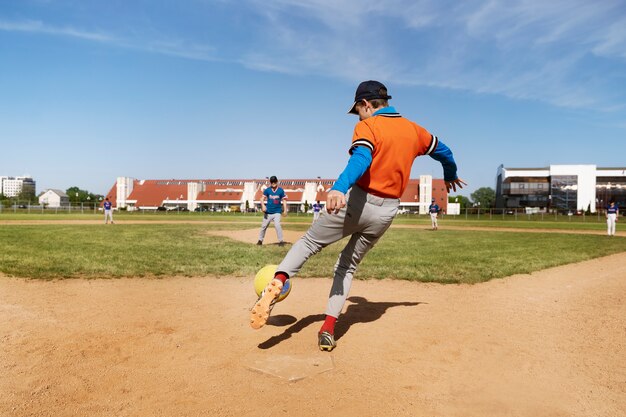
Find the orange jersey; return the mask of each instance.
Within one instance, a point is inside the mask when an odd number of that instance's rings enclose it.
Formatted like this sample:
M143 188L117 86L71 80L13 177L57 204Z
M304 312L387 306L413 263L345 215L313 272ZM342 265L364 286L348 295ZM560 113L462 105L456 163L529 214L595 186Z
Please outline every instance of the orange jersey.
M355 127L351 146L366 146L372 151L372 162L369 168L357 182L357 185L367 192L383 198L400 198L408 183L413 162L417 156L428 155L437 148L438 139L422 127L396 113L381 113L359 122Z

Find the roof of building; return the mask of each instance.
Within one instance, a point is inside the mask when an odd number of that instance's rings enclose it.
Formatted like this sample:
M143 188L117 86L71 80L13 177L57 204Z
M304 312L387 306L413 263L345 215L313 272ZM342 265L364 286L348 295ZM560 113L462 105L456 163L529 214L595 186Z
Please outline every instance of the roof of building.
M49 191L54 193L61 197L68 197L68 196L64 191L57 189L46 189L42 194L47 192Z
M125 200L137 207L158 207L167 204L176 204L177 200L183 203L192 200L200 204L238 204L243 201L244 193L254 192L253 201L249 202L251 206L255 203L260 201L264 190L270 186L268 179L184 179L132 180L132 190ZM311 204L315 201L325 201L328 193L336 180L317 178L315 179L279 179L279 186L284 189L287 196L287 201L293 203L304 203L303 199L306 192L312 194L311 186L315 186L315 197L306 203ZM407 187L401 198L402 203L419 203L419 179L410 179ZM432 187L434 196L447 195L444 179L433 179ZM117 207L117 181L105 196ZM189 184L197 184L197 193L195 198L188 196Z
M162 182L159 180L147 180L143 181L135 181L133 185L133 189L127 200L136 200L141 203L142 206L155 207L163 205L163 200L187 200L187 183L173 182Z

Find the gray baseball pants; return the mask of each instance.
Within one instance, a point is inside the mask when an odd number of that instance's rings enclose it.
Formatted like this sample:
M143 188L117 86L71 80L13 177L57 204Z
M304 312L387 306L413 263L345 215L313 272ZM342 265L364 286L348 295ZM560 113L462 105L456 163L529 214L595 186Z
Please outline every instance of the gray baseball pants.
M265 235L266 231L270 223L270 222L274 221L274 225L276 230L278 241L281 242L283 241L283 233L282 228L280 223L281 217L281 213L276 213L274 214L264 214L264 218L261 227L258 240L263 242Z
M353 276L359 264L367 252L371 249L390 226L397 212L400 203L399 199L380 198L367 193L356 185L346 194L347 204L338 214L330 214L323 212L319 219L313 223L305 235L296 243L292 247L276 270L281 271L292 277L298 272L309 257L319 252L323 248L347 236L351 236L350 240L340 254L335 265L333 284L330 291L326 314L335 317L339 316L347 299L351 285Z
M437 218L438 213L430 213L431 221L431 225L433 228L438 227Z

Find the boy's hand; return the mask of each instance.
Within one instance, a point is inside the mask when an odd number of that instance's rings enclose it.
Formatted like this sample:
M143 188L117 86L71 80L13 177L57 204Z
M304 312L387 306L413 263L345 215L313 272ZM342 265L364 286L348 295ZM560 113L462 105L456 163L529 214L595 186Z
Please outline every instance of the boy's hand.
M345 207L346 204L345 195L339 191L335 190L331 190L327 195L326 208L328 213L335 213L335 214L339 212L341 208Z
M449 193L451 189L456 192L457 188L456 189L457 185L459 189L462 189L464 185L467 185L462 179L458 178L456 180L450 181L445 181L446 186L448 194Z

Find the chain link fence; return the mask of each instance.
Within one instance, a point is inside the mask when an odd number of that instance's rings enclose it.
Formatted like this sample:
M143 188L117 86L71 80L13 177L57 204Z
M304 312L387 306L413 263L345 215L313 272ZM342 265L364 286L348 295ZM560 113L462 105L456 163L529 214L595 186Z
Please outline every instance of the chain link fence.
M461 209L459 214L453 215L440 213L439 218L449 220L494 220L517 221L546 221L569 222L605 222L606 218L604 210L599 210L594 213L588 214L584 212L573 213L557 212L529 212L524 209L492 209L469 208ZM33 214L103 214L103 209L99 203L74 203L58 207L52 207L41 205L22 204L18 203L9 205L0 204L0 213ZM246 211L239 211L221 208L217 209L206 209L190 211L182 207L160 207L156 209L142 209L122 210L114 209L114 213L170 215L182 215L205 216L220 215L243 216L263 216L262 212L253 208ZM416 219L429 219L429 214L419 214L414 211L400 211L397 218ZM312 212L304 213L294 207L289 206L289 216L306 216L313 217Z

